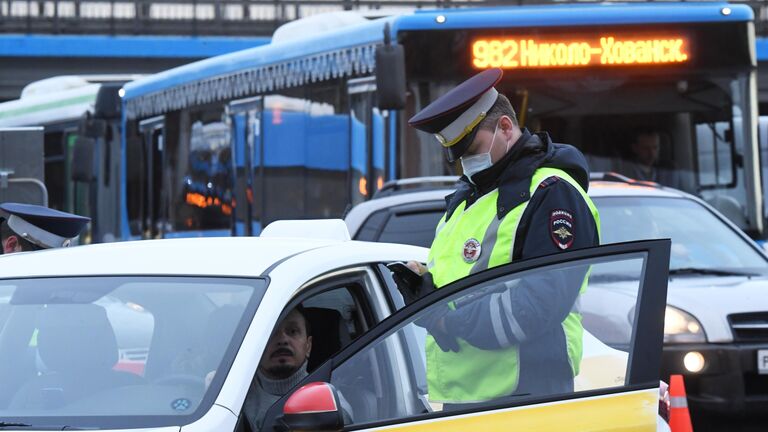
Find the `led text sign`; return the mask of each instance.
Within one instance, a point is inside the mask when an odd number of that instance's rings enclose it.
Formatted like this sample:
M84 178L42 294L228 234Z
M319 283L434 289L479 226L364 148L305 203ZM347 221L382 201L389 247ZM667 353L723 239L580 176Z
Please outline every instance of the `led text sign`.
M625 38L612 35L606 35L594 40L538 40L534 38L485 38L475 40L472 44L472 64L475 68L482 69L493 67L508 69L546 68L564 68L598 66L613 66L671 64L685 63L690 59L688 40L682 37Z

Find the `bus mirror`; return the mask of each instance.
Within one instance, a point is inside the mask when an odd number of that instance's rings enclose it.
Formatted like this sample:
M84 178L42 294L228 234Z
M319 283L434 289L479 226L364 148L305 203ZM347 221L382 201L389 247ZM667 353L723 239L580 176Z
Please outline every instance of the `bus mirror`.
M395 110L404 109L406 102L406 86L404 49L402 45L394 44L386 44L377 46L375 56L376 80L378 103L378 108L382 110Z
M75 140L72 156L72 166L71 177L72 181L87 182L95 181L96 177L94 167L96 144L96 140L88 137L80 136Z
M123 83L106 83L101 85L98 91L94 107L94 117L101 119L119 119L121 115L121 100L119 94L119 90L123 87Z

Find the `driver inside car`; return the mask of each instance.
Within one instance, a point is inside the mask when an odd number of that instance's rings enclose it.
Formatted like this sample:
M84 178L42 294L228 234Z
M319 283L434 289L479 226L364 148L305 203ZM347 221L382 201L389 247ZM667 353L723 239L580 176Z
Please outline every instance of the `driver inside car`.
M298 306L286 316L268 342L244 404L243 412L252 431L260 431L266 410L271 406L307 376L307 361L310 355L312 347L311 329L302 306Z

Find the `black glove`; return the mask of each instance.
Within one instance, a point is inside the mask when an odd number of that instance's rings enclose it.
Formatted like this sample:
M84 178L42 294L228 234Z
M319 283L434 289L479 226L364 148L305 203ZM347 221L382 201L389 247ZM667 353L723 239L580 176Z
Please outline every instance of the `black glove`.
M429 334L433 336L440 349L444 352L452 351L453 352L459 352L460 348L456 336L445 331L441 330L440 322L449 314L453 312L446 303L439 305L432 305L424 316L415 321L414 324L426 329Z
M415 302L434 291L435 289L432 276L429 272L423 273L419 279L406 279L397 272L393 272L393 279L397 285L398 289L402 295L406 306L407 306Z

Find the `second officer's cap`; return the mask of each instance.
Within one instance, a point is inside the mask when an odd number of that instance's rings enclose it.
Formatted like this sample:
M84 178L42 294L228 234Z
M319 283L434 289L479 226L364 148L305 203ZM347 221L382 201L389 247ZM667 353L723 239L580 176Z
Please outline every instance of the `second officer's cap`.
M477 131L477 127L486 116L498 97L498 93L494 86L501 80L503 73L500 68L492 68L481 72L468 79L434 101L409 120L409 124L415 128L433 134L444 148L448 159L452 162L461 157L470 145Z
M53 248L69 246L73 238L77 237L89 222L90 218L67 213L37 205L17 203L0 203L0 210L6 213L6 223L11 230L22 238L42 248Z

